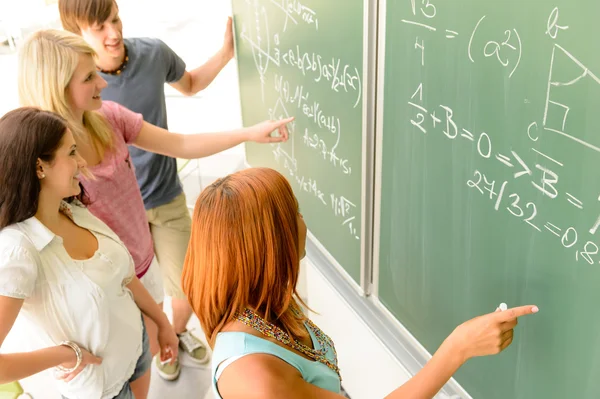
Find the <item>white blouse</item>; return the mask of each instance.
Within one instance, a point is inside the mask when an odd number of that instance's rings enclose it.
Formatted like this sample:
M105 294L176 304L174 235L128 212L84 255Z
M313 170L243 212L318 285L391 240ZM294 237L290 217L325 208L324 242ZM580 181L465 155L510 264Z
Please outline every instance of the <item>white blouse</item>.
M65 340L71 340L104 360L101 365L89 365L69 383L57 380L58 389L62 395L70 399L102 399L115 397L133 374L138 359L142 352L142 324L141 313L134 301L132 293L126 286L134 276L134 264L129 252L113 231L82 206L65 204L66 212L77 225L92 232L98 241L98 249L91 259L83 260L73 260L66 251L61 237L55 235L34 217L0 230L0 295L24 299L20 315L25 317L34 328L30 334L34 340L32 350L56 345Z

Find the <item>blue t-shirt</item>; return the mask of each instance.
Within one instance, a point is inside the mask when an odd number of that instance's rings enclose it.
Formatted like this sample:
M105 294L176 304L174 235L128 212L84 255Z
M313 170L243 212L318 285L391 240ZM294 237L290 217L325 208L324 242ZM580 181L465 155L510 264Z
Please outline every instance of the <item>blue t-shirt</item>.
M144 121L168 130L164 84L175 82L181 79L184 74L186 65L182 59L161 40L149 38L134 38L124 40L128 53L129 60L126 67L120 75L100 74L109 84L102 92L103 99L116 102L135 112L142 114ZM129 151L134 164L137 181L140 188L146 209L152 209L169 202L183 192L178 176L176 159L153 153L134 147L130 146Z

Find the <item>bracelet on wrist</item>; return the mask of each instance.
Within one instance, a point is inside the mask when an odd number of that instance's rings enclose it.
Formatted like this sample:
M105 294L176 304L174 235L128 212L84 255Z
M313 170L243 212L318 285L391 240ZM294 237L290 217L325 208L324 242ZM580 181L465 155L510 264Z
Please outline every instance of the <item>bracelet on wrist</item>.
M56 366L57 369L64 373L70 373L76 370L81 364L83 356L80 347L75 343L71 341L64 341L59 344L62 346L66 346L70 348L75 352L76 358L76 363L74 367L70 368L66 368L60 365Z

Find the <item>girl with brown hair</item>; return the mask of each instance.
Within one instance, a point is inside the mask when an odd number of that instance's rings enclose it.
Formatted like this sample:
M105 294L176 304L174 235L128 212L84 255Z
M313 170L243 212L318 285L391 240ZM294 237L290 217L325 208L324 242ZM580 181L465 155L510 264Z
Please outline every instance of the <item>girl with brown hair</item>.
M148 336L142 319L142 313L158 325L162 359L177 353L178 341L165 315L136 276L132 257L118 236L84 206L87 201L78 179L79 175L88 175L86 162L79 154L75 140L64 119L53 113L29 107L10 111L0 119L0 241L0 344L4 341L19 314L31 323L32 352L0 354L0 384L18 380L54 367L58 370L57 387L64 398L79 399L146 399L149 387L151 359Z

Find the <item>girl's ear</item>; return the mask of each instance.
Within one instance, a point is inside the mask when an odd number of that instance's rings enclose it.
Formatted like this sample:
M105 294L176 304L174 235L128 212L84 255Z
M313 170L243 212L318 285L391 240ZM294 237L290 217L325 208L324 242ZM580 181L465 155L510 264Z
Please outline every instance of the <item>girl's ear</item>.
M46 176L44 172L44 171L41 159L38 158L36 162L36 169L37 175L40 180L45 178Z

